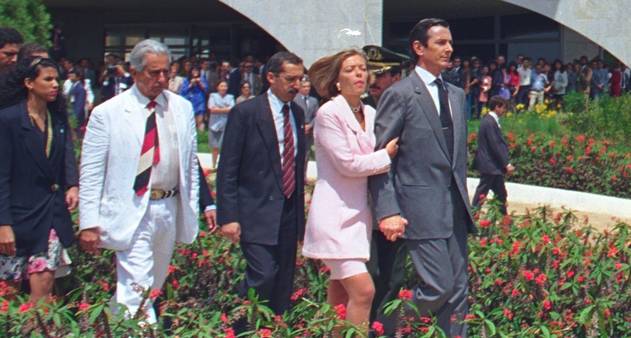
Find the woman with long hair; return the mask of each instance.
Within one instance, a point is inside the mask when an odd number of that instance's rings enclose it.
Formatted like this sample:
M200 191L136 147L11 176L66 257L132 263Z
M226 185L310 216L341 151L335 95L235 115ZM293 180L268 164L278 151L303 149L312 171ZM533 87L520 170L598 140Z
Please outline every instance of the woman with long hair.
M332 305L344 304L347 310L346 319L367 333L369 316L375 289L370 275L367 271L366 263L369 258L372 227L372 216L368 201L367 177L387 172L398 148L396 139L390 141L384 149L374 151L376 141L374 133L375 111L372 107L362 104L361 96L366 90L368 76L366 56L362 52L354 50L346 50L317 60L310 68L309 77L318 94L328 101L317 111L314 130L318 175L307 223L303 251L304 256L322 260L331 272L327 293L327 300Z
M204 118L206 111L205 101L206 102L205 96L208 86L205 77L201 76L200 68L197 66L193 66L188 73L188 77L185 78L181 86L180 95L188 99L192 103L194 111L197 129L200 131L204 131Z
M5 108L0 111L0 279L14 284L25 278L29 279L32 302L51 296L55 274L68 267L69 259L64 249L74 242L74 234L70 213L78 204L78 175L75 161L65 161L69 157L74 156L70 129L65 111L65 101L60 92L58 81L59 73L57 64L48 58L21 59L6 85L0 88L0 100Z
M240 94L241 95L236 98L236 104L238 104L247 100L251 99L255 97L252 93L251 88L251 84L247 81L242 81L240 88Z

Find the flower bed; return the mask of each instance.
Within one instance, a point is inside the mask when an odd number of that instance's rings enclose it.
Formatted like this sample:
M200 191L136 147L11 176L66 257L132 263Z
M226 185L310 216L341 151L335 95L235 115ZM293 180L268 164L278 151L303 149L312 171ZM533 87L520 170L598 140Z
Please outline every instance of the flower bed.
M494 206L478 214L481 237L469 239L471 314L465 319L469 323L471 336L589 336L619 337L628 332L631 319L631 296L629 283L631 244L630 227L621 223L608 233L597 233L589 228L577 229L584 224L569 213L552 215L545 208L520 218L503 218ZM243 277L244 262L238 248L214 234L203 232L192 246L178 247L169 270L169 276L162 292L145 290L145 297L158 300L161 314L161 324L152 329L139 325L140 316L128 319L110 314L108 303L115 286L113 256L109 251L95 258L72 250L75 269L72 279L66 281L67 294L51 306L35 306L24 302L24 297L16 297L6 285L0 288L0 337L19 337L32 333L42 336L94 336L109 337L132 336L235 337L230 324L239 318L246 317L256 324L251 333L257 337L327 337L335 327L343 327L351 336L355 329L344 322L345 310L342 306L332 308L325 303L327 270L316 261L299 259L292 310L283 317L274 316L252 293L247 300L238 299L236 290ZM404 288L390 307L401 315L401 333L408 333L413 337L441 336L433 318L415 314L410 291ZM414 284L413 274L408 262L408 288ZM380 323L371 323L373 330L378 333L383 329Z

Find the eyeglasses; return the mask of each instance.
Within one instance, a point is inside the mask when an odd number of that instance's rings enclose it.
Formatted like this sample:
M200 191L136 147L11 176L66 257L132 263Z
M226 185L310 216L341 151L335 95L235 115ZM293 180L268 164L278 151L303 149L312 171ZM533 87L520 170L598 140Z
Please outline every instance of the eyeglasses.
M293 83L300 82L303 77L303 75L297 76L282 76L278 74L276 75L275 76L279 78L283 78L286 82L291 83Z
M165 77L169 77L169 75L170 71L166 69L160 69L156 70L153 70L149 71L148 69L147 73L150 77L155 78L159 78L161 74L162 75Z

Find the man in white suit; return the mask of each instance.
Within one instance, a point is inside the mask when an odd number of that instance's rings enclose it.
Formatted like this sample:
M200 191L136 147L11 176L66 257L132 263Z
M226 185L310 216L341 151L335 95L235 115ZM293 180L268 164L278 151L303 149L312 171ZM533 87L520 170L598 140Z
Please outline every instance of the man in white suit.
M88 124L82 151L80 186L80 244L87 252L96 252L101 248L116 250L117 287L114 302L126 306L132 317L139 311L145 311L147 323L154 323L156 318L149 300L143 309L139 309L143 296L151 289L160 289L165 281L175 242L193 243L198 231L198 209L199 179L196 155L196 130L192 106L187 100L166 90L168 83L170 55L166 46L153 40L144 40L136 45L131 53L130 58L135 85L129 90L105 102L94 109Z

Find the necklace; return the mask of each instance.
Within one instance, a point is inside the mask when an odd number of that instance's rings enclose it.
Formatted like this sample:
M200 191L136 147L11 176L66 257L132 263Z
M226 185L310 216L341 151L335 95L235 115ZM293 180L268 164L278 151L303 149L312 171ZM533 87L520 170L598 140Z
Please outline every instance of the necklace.
M361 105L360 105L356 107L351 107L352 112L354 113L358 113L361 109Z

